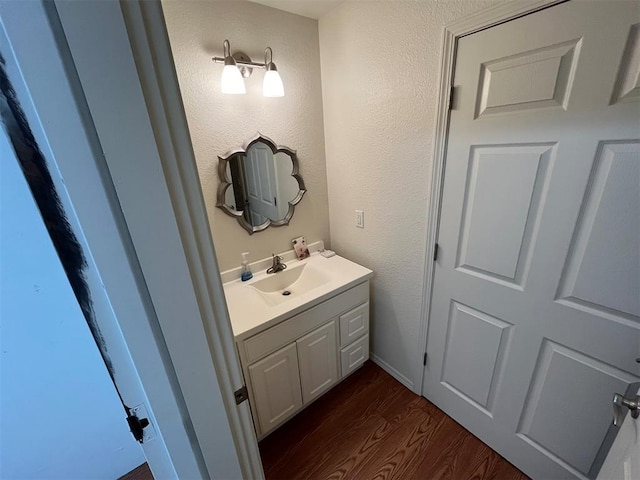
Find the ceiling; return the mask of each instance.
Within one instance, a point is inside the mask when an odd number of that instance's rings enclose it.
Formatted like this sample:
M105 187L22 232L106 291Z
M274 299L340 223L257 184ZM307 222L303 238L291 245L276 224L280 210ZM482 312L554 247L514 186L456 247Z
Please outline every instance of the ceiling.
M318 19L325 14L343 2L343 0L251 0L251 1L281 10L296 14L314 19Z

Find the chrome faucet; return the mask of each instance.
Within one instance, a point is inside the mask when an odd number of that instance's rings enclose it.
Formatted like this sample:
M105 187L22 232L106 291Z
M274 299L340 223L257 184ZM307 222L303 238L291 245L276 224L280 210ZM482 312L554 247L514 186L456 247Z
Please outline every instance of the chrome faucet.
M287 264L280 262L284 259L274 254L272 254L273 258L273 263L271 267L265 272L268 274L270 274L279 272L287 268Z

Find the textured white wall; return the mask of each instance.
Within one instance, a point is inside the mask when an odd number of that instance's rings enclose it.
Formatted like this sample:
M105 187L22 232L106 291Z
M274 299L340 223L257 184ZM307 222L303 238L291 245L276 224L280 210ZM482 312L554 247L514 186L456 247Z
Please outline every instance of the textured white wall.
M331 237L332 246L337 252L374 270L372 294L372 352L410 381L415 380L420 370L417 359L423 347L418 341L425 252L427 210L430 199L430 178L433 135L436 115L442 28L448 23L498 2L494 0L413 1L348 1L322 17L319 22ZM365 229L355 228L355 209L365 210Z
M311 242L321 239L329 243L329 227L318 31L318 21L244 1L199 1L181 2L164 0L163 6L172 49L219 263L221 271L239 265L241 252L251 251L250 260L256 260L291 248L290 240L302 234ZM268 229L249 236L235 220L216 207L217 173L218 156L240 147L259 131L279 144L297 150L301 172L308 190L300 203L289 226ZM211 56L222 56L222 43L225 38L230 40L232 51L242 50L256 61L264 61L264 48L270 45L285 87L285 98L266 98L262 96L263 70L258 70L246 81L247 95L224 95L219 91L222 65L212 63Z

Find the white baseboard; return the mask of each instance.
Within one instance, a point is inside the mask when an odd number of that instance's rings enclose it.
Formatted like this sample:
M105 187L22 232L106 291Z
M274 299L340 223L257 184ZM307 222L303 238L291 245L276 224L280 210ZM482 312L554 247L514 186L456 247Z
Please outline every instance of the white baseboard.
M413 386L413 382L399 372L393 367L373 353L371 353L370 356L371 360L392 376L406 387L412 391L414 390Z

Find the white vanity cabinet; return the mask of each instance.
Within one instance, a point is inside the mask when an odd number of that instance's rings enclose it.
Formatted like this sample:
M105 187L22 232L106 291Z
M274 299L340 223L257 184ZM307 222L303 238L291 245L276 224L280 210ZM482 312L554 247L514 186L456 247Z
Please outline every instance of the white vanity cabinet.
M237 346L249 394L250 403L257 434L260 439L331 388L363 364L369 357L369 280L364 281L299 313L268 327L246 338L236 339Z

